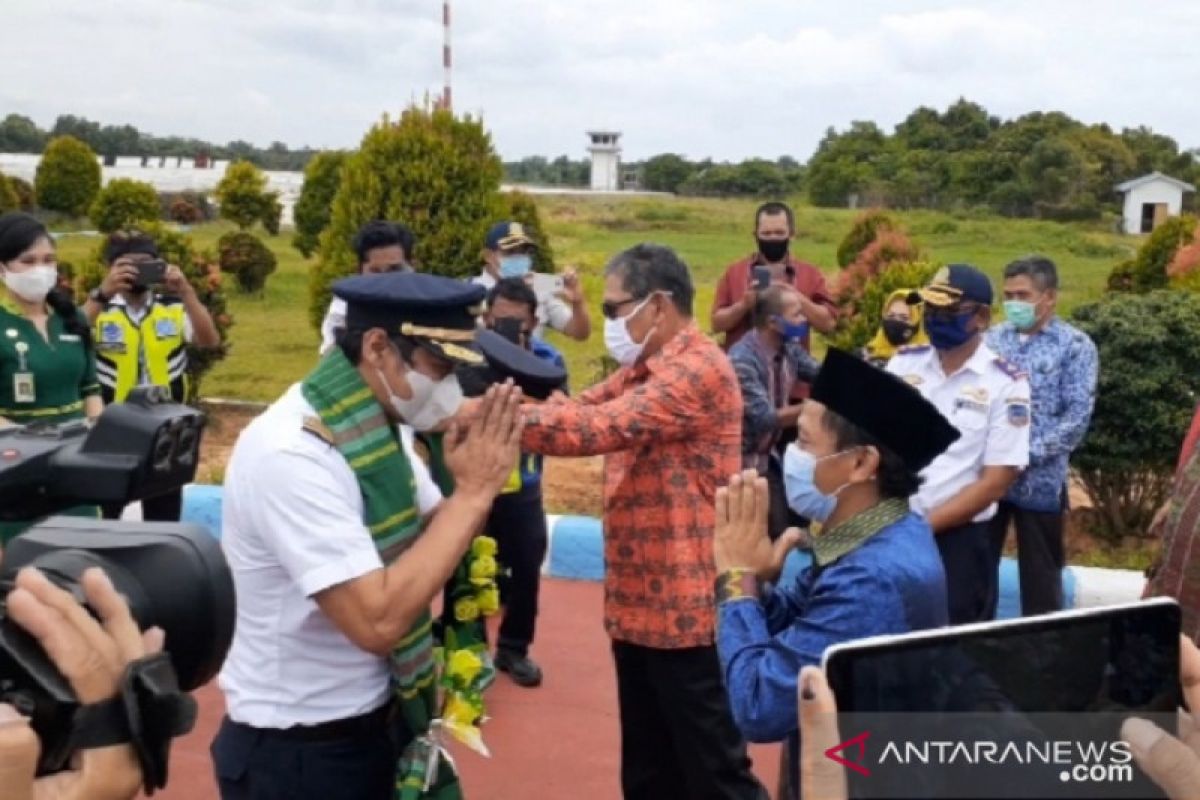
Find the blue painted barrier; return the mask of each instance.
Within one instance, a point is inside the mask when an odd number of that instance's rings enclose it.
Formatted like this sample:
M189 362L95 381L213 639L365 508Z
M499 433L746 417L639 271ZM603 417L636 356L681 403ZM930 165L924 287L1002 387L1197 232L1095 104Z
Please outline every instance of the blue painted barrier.
M542 573L557 578L595 581L602 580L604 575L603 538L601 521L591 517L549 515L548 520L550 543ZM1141 584L1141 575L1132 571L1068 567L1063 572L1064 607L1069 608L1095 606L1137 599ZM222 486L193 485L184 488L183 521L201 524L217 539L221 536ZM1019 617L1019 580L1016 561L1005 558L1000 567L1000 591L998 618ZM781 580L786 581L808 565L812 559L807 553L795 552L789 558Z

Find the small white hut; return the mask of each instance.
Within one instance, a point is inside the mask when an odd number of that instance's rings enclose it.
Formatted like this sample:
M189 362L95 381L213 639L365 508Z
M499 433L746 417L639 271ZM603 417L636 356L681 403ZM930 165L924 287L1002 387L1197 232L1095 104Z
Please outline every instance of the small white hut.
M1156 172L1127 181L1116 186L1116 191L1124 195L1122 228L1126 234L1150 233L1169 217L1178 216L1181 212L1184 193L1195 192L1195 187L1185 182Z

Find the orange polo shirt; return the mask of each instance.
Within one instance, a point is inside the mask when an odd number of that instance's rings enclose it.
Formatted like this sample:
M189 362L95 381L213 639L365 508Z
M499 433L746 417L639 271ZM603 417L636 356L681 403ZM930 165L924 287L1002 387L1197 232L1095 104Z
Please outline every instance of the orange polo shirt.
M715 490L740 469L742 401L736 376L725 354L692 324L666 343L660 352L632 368L624 368L572 401L525 407L524 450L557 456L604 455L605 625L611 638L643 646L668 649L710 645L714 642L713 547Z

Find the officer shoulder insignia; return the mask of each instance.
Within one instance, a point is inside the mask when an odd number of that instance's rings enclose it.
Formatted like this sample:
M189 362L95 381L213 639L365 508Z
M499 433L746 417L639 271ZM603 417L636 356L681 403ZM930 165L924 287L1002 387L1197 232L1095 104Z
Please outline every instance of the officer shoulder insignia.
M317 417L313 416L306 416L303 421L302 428L305 431L315 436L331 446L335 444L333 432Z
M919 345L908 345L902 346L897 349L897 354L904 354L904 355L921 353L929 351L931 349L931 345L925 344Z
M1005 374L1014 380L1021 380L1027 378L1027 373L1022 370L1016 365L1002 357L999 356L994 359L994 364Z

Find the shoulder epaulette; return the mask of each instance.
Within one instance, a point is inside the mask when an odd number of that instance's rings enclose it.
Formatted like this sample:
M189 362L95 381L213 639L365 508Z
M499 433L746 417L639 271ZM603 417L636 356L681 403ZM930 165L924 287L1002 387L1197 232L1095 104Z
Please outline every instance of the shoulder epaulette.
M914 354L926 352L931 349L931 345L927 344L922 344L918 345L908 345L902 346L897 349L897 354Z
M334 435L322 421L318 417L312 416L306 416L303 421L302 428L305 431L315 436L331 446L334 446Z
M1014 380L1027 379L1027 373L1022 370L1017 366L1003 357L998 356L994 360L994 364L1004 373Z

